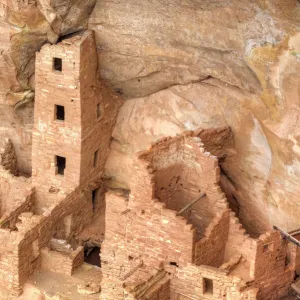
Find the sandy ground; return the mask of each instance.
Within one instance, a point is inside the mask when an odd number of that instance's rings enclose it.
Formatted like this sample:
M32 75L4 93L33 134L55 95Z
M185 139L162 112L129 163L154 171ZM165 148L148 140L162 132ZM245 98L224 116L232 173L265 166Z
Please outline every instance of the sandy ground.
M68 276L60 274L47 271L42 271L37 273L33 275L25 286L23 295L19 298L22 300L42 300L45 296L49 297L46 299L77 300L93 300L99 299L99 292L94 294L90 295L83 293L79 293L78 287L82 287L87 285L91 285L100 287L100 284L102 277L101 269L85 263L78 268L72 276Z

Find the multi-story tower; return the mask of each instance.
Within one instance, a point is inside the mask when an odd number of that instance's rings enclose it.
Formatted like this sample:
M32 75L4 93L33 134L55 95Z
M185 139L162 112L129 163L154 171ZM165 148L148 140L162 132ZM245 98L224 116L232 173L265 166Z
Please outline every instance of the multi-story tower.
M37 211L41 212L43 208L49 207L57 201L56 197L58 190L67 193L80 185L90 181L101 174L107 157L112 130L120 101L117 97L111 95L99 80L98 75L97 55L93 31L87 31L67 38L55 45L45 45L37 55L36 62L36 93L32 156L33 184L36 188Z

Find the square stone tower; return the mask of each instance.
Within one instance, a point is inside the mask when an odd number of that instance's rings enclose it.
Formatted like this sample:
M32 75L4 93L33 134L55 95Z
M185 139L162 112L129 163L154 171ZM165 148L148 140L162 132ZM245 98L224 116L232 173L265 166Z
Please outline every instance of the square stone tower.
M54 195L61 191L68 192L83 184L89 182L102 173L108 154L111 135L120 103L120 99L110 94L98 77L98 68L96 47L93 31L86 31L68 38L55 45L45 45L37 55L36 62L36 90L32 158L32 170L33 184L36 188L37 202L38 208L48 207L57 201Z

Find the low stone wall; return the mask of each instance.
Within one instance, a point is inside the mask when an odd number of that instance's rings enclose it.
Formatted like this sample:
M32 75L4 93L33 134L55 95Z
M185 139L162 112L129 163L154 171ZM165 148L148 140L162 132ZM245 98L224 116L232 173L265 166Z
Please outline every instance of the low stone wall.
M80 266L84 261L84 248L80 246L75 250L70 253L64 253L52 250L48 248L43 248L41 251L41 267L42 269L71 276L76 268Z

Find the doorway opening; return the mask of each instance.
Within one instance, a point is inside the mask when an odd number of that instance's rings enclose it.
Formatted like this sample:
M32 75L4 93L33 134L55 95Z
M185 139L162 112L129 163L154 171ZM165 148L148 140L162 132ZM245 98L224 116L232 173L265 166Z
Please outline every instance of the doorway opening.
M101 267L100 252L100 248L96 246L94 247L90 247L86 249L85 248L84 255L84 261L89 264L92 265L96 266Z

